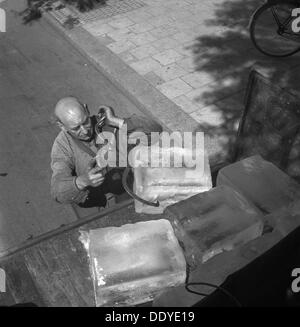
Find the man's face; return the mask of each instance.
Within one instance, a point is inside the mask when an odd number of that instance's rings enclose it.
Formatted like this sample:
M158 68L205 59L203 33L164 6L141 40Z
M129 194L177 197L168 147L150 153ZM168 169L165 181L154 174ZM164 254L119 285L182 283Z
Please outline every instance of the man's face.
M77 111L70 115L69 115L68 119L65 120L64 125L65 129L72 135L76 138L81 140L84 141L90 141L93 136L93 128L91 120L87 108L86 108L81 107L82 110Z

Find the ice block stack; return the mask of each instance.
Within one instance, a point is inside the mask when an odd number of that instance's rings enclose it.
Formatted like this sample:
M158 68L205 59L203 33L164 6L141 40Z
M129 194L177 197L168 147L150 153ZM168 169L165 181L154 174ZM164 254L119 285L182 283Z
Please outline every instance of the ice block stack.
M152 300L159 293L171 287L184 284L186 277L186 268L198 267L216 255L235 248L261 236L264 229L264 224L268 218L273 226L285 236L300 224L300 185L271 163L256 155L227 166L219 171L216 187L192 196L182 201L167 206L164 212L165 219L129 224L119 227L109 227L90 231L88 236L89 240L89 254L94 283L96 306L117 306L134 305ZM149 170L140 176L143 185L154 181L155 186L166 183L176 180L177 185L181 184L180 174L186 174L185 170L173 173L169 169L170 176L164 176L162 172L156 174L154 170ZM188 178L188 183L193 184L192 180Z

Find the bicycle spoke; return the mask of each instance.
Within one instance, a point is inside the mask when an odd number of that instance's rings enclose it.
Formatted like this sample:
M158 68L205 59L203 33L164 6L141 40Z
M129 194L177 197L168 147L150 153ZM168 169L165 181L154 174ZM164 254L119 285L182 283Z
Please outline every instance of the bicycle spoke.
M278 27L281 27L281 22L280 22L278 17L276 13L276 9L275 7L271 7L271 11L276 23L277 23Z
M292 9L293 11L294 7L289 8L291 9L280 8L282 12L284 12L287 16L283 22L280 22L279 17L278 19L279 15L280 14L276 14L276 18L277 18L279 23L278 26L281 27L287 27L291 23L294 18L292 15ZM278 11L278 7L277 9L274 5L272 8L271 6L271 10L275 12Z

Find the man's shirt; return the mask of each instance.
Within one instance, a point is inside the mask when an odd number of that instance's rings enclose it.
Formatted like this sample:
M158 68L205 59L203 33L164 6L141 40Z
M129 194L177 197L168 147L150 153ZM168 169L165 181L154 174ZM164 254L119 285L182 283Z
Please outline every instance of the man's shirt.
M51 194L55 200L61 203L70 203L72 202L77 203L84 202L88 195L88 190L79 190L75 182L76 177L84 173L88 170L88 165L93 157L77 146L71 136L66 131L61 131L56 138L53 145L51 155L51 168L53 172L51 182ZM95 152L95 156L97 150L95 146L93 147L94 139L90 142L84 142Z
M51 168L53 172L51 180L51 193L53 198L60 203L82 203L87 199L89 191L85 189L83 190L79 190L75 182L76 177L81 175L87 172L89 168L89 164L93 157L78 146L73 139L74 138L65 131L61 131L56 138L53 145L51 153ZM162 131L161 126L154 122L148 119L144 119L138 116L134 115L131 117L124 120L127 125L128 132L139 130L149 133L154 131L158 132ZM92 149L96 156L98 147L95 145L96 134L91 142L83 142Z

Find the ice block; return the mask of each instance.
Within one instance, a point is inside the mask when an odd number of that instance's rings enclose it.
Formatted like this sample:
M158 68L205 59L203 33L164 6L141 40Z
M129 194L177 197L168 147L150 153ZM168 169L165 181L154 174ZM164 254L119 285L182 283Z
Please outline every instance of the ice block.
M141 213L155 214L162 213L167 206L183 200L198 193L204 192L212 188L212 182L210 169L207 156L205 152L200 155L202 162L192 167L183 166L177 168L174 162L174 157L181 158L181 161L184 162L184 156L187 160L194 157L194 150L177 147L164 148L160 147L152 147L151 149L153 156L158 158L155 162L159 167L154 167L149 163L150 155L145 155L149 152L149 147L137 147L133 161L135 166L134 171L134 192L141 198L153 202L159 201L160 205L159 207L148 206L136 200L135 201L135 208L136 212ZM169 154L171 158L169 168L163 158L168 158Z
M225 250L231 250L237 246L243 244L260 236L263 230L263 225L262 214L255 206L250 203L239 193L233 189L227 186L220 186L210 190L210 191L198 194L178 203L172 205L167 208L164 213L171 222L174 228L176 236L183 245L186 258L190 267L196 267L200 264L205 262L217 254Z
M284 206L288 205L293 201L300 198L300 185L294 180L270 162L264 160L261 156L256 155L232 164L225 167L220 170L217 177L217 185L228 185L242 193L246 198L252 202L265 213L270 213Z
M110 227L90 230L88 236L89 241L88 250L94 284L96 306L130 306L150 301L160 292L170 287L179 285L185 283L186 273L186 264L183 252L176 238L172 227L169 221L164 219L128 224L119 227Z

